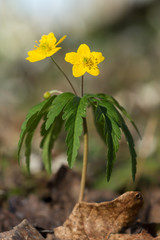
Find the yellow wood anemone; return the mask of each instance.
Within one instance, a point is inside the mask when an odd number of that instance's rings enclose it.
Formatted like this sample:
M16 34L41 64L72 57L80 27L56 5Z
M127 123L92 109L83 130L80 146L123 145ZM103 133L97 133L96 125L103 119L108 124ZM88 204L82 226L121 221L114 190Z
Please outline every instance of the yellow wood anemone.
M83 75L87 72L92 75L95 76L99 75L100 72L98 67L97 65L104 60L104 58L101 52L91 52L89 47L85 44L81 44L78 49L77 52L73 52L67 53L65 57L65 61L69 62L69 63L73 64L72 72L74 77L79 77Z
M39 61L51 56L61 49L61 47L57 47L66 37L66 35L64 36L57 42L57 40L52 32L47 35L43 35L39 41L39 45L38 43L36 40L36 42L38 45L39 46L35 45L34 48L34 49L28 52L28 57L26 59L31 62L34 62Z

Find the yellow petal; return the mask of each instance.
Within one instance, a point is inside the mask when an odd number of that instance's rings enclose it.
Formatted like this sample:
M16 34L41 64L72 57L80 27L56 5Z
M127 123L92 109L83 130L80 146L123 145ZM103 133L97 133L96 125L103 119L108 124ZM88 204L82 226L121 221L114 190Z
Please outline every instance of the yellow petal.
M77 51L77 55L78 54L84 57L85 57L89 56L91 52L90 53L90 48L85 44L81 44L78 49Z
M46 56L40 51L38 50L40 49L36 49L28 52L29 57L26 58L28 61L33 62L39 61L46 58Z
M61 49L61 47L59 47L52 49L52 50L45 53L46 57L50 57L51 56Z
M64 41L67 36L68 35L64 35L56 44L56 46L62 42L63 41Z
M76 52L69 52L71 53L67 53L65 56L65 61L70 63L73 64L79 64L80 62L79 56L78 56Z
M56 39L55 35L53 34L55 33L50 32L47 36L46 34L47 38L49 38Z
M34 45L35 49L31 51L28 52L28 56L29 55L26 59L31 62L34 62L39 61L46 58L51 56L61 49L61 47L56 47L56 45L57 45L63 41L66 37L67 36L64 36L59 40L57 44L56 43L57 40L56 39L53 33L52 32L47 35L43 35L39 41L39 42L38 46ZM36 42L37 44L37 41Z
M87 68L87 72L92 75L94 76L98 76L100 72L98 67L96 65L95 67L89 68Z
M78 65L74 65L72 69L73 76L75 77L79 77L85 74L86 70L83 66L84 65L80 64Z
M55 44L57 40L52 32L47 35L43 35L41 38L40 43L42 44L46 42L50 42L51 41L53 45Z
M95 64L99 64L101 62L105 59L102 54L101 52L92 52L91 55L93 56L95 63Z

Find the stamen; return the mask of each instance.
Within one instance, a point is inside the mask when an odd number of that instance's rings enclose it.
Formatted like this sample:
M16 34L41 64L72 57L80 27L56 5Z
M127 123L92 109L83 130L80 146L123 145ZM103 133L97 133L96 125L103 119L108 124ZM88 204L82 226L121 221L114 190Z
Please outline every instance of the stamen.
M90 58L85 58L84 56L83 61L84 65L89 68L90 71L94 66L95 65L93 60L90 56Z

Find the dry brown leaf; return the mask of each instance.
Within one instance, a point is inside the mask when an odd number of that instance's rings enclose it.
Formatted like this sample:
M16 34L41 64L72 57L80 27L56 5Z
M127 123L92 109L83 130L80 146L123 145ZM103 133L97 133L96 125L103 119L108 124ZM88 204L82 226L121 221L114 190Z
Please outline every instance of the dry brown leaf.
M12 230L5 232L0 233L0 240L31 240L44 240L44 239L38 231L25 219L19 225L15 226Z
M160 238L158 237L155 238L150 235L147 231L143 230L141 233L135 234L111 234L109 238L109 240L160 240Z
M141 193L137 192L130 191L125 193L114 200L109 202L95 203L80 202L76 204L72 212L69 217L62 226L54 229L55 235L58 238L62 240L102 240L108 239L111 233L117 233L124 227L128 226L132 222L133 222L137 215L140 209L143 204L143 199Z

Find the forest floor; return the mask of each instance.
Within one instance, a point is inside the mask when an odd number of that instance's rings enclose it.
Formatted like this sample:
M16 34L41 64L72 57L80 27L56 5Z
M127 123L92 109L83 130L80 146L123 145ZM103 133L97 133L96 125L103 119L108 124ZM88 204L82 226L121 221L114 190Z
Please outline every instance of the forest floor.
M46 240L56 239L54 235L54 229L63 224L70 214L77 201L79 192L80 182L80 174L72 170L65 166L62 166L58 172L51 177L46 178L46 175L41 175L36 177L28 176L27 183L23 184L23 174L21 175L17 172L13 170L13 176L7 181L14 182L14 191L8 194L8 189L3 184L3 182L0 183L1 190L0 195L0 238L5 240L16 239L14 236L17 230L16 226L20 226L19 230L22 225L32 226L39 234L37 238L33 238L33 229L31 230L32 236L28 236L27 240L38 239L48 239ZM144 202L143 206L139 212L136 220L132 226L112 236L105 239L160 239L158 236L160 233L160 189L156 188L152 189L144 189L142 192ZM90 189L85 191L85 201L90 202L96 202L98 203L106 201L110 201L118 197L118 194L104 190L96 190ZM79 239L73 236L73 240ZM89 239L89 238L78 238L80 239ZM23 238L19 236L18 240ZM91 239L97 239L99 238L90 238ZM25 222L22 220L26 219Z

